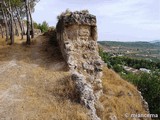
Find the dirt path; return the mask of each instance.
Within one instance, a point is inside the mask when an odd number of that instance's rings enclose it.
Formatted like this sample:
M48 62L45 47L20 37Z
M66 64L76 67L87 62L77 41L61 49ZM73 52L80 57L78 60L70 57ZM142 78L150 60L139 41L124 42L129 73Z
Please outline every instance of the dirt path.
M36 40L32 46L26 46L19 42L12 46L0 45L0 120L69 120L77 118L82 119L86 118L85 114L85 110L79 104L71 102L71 97L74 97L73 88L70 82L70 76L66 69L66 65L56 44L53 45L49 44L49 38L45 36L38 36Z

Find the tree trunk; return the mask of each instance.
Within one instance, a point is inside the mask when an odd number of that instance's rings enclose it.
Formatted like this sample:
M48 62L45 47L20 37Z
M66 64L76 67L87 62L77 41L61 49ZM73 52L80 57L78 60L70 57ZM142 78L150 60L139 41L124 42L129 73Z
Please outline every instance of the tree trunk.
M17 21L14 19L16 18L13 19L14 21L15 33L15 35L19 36L19 33L17 25Z
M30 45L31 42L30 37L30 25L29 12L29 4L28 0L25 0L25 6L26 10L27 24L27 39L26 43Z
M23 35L26 35L26 32L24 26L24 22L21 17L20 21L21 19L22 25Z
M6 37L6 41L10 40L9 39L9 29L7 21L6 15L2 6L1 4L2 14L3 14L3 18L5 25L5 29Z
M1 33L2 39L3 37L3 29L2 25L0 25Z
M19 24L21 31L21 39L23 39L24 32L24 28L23 27L21 18L19 13L18 8L16 8L17 14L16 16L19 23Z
M10 32L9 30L10 34L10 38L11 40L10 44L12 45L14 42L14 36L13 23L14 22L13 19L13 14L11 6L10 0L7 2L9 2L8 7L5 1L3 0L3 4L5 7L8 13L7 15L6 13L6 16L9 15L9 19L10 21L9 22L10 26L9 24L10 28L9 26L10 30L9 28Z
M13 18L13 14L10 2L10 0L9 1L9 6L10 18L10 22L11 34L10 32L11 45L14 44L14 31L13 26L14 22Z
M5 13L7 21L9 33L10 36L11 33L11 22L10 13L8 12L7 14L7 10Z
M29 12L31 23L31 37L34 38L34 28L33 19L32 18L30 4L29 7Z

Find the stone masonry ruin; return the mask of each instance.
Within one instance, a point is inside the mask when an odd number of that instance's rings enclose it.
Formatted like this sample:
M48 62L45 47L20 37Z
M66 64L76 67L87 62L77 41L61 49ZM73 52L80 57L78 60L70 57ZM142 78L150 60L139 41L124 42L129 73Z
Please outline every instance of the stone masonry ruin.
M58 43L59 43L62 54L68 65L71 73L72 74L72 78L75 82L76 86L76 89L80 96L80 102L87 107L90 111L90 115L92 120L99 120L101 119L97 116L96 111L95 105L100 104L99 101L98 103L100 97L103 93L101 80L103 63L98 53L97 38L97 33L96 18L95 16L90 14L87 11L83 10L85 11L68 12L64 13L59 16L59 20L56 27L57 37Z

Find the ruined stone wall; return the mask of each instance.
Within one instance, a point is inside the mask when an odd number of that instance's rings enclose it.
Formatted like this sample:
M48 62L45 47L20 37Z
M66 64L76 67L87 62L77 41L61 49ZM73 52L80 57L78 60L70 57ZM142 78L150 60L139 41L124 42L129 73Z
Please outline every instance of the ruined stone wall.
M101 81L102 71L102 65L103 63L98 53L97 40L97 33L96 18L95 16L90 14L86 11L80 11L82 12L75 11L77 12L72 12L66 13L60 16L56 27L57 33L57 39L59 43L63 56L67 63L69 67L72 77L76 84L76 88L80 95L80 99L81 103L85 105L90 111L91 116L92 120L98 120L101 119L97 116L95 106L98 103L99 97L103 94Z

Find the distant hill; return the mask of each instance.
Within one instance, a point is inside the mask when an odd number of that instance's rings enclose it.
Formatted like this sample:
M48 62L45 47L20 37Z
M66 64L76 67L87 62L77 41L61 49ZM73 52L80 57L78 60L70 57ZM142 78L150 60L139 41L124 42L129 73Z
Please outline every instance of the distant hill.
M153 41L148 41L151 43L160 43L160 40L151 40Z
M107 45L112 46L120 46L132 48L151 48L149 49L155 48L159 48L160 46L160 41L158 42L159 41L155 42L150 43L152 42L141 42L143 41L137 42L125 42L111 41L98 41L98 43L100 43L102 45L109 46Z

